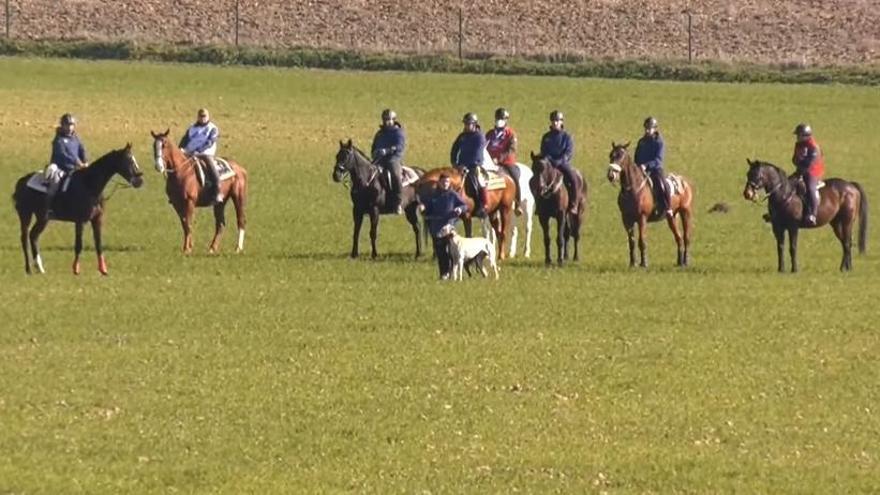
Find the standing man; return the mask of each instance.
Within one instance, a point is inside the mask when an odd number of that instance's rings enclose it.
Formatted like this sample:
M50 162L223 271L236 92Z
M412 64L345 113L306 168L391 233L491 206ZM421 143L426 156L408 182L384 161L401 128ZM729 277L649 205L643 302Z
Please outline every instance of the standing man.
M448 226L454 226L455 222L466 210L467 206L460 196L451 189L451 178L445 174L441 174L434 192L425 204L421 204L420 207L429 223L429 230L432 235L441 280L450 279L452 268L452 262L449 252L449 239Z
M190 126L184 135L180 143L180 147L186 155L204 158L208 165L207 170L212 184L208 189L208 195L217 204L223 203L223 197L220 191L220 179L214 158L216 154L219 135L219 128L211 121L208 109L202 108L198 110L196 122Z
M541 145L541 154L556 168L561 171L564 177L564 183L568 193L569 201L568 209L571 214L577 214L578 204L576 178L571 163L574 152L574 141L564 128L564 115L560 110L555 110L550 113L550 129L542 138Z
M401 125L397 119L397 113L390 109L384 109L381 115L382 122L373 140L371 153L373 161L385 169L391 171L391 190L386 192L386 206L389 211L394 211L398 214L403 214L402 203L401 164L405 147L405 135Z
M466 169L467 173L462 175L470 182L474 195L475 206L472 216L481 218L485 217L486 194L484 189L479 186L479 168L482 164L484 151L486 147L486 140L481 131L476 114L469 112L464 115L462 122L464 126L463 131L458 135L451 148L450 161L453 167L460 169Z
M794 131L796 139L792 161L796 168L796 173L802 177L807 190L803 221L806 226L815 226L817 222L817 214L820 201L820 196L818 190L818 183L823 177L825 168L824 159L820 149L812 134L811 125L804 123L797 125Z
M656 118L649 116L643 121L644 134L637 143L634 159L637 165L643 167L652 179L656 201L655 209L659 212L664 212L668 218L673 218L671 196L663 167L665 154L665 145L658 128L658 122Z
M486 133L487 150L496 165L502 166L514 180L516 191L516 200L515 211L518 216L522 213L521 202L520 172L516 160L516 154L518 142L515 131L508 125L510 116L509 112L504 108L498 108L495 112L495 127Z

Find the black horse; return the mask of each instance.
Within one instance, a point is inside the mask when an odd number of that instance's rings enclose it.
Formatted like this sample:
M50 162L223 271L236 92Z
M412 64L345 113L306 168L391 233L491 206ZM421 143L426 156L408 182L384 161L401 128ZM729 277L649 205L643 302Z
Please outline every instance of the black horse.
M868 220L868 204L866 194L860 184L837 178L826 179L824 187L820 191L820 204L818 210L816 225L807 227L803 224L803 201L798 193L797 179L791 178L781 169L770 163L747 160L750 167L747 173L747 179L743 194L746 199L756 201L759 190L763 188L768 197L769 217L777 243L778 270L784 273L784 236L788 231L792 273L798 271L797 256L798 232L800 228L812 228L830 224L841 243L843 254L840 271L852 270L852 231L856 216L859 216L859 232L858 247L860 253L864 253L866 248Z
M359 149L349 139L347 143L340 142L332 177L335 182L341 182L345 176L351 176L351 195L354 225L352 249L350 256L354 258L358 257L358 249L359 237L364 215L369 213L370 223L371 257L377 258L376 241L380 214L395 213L386 207L386 181L381 180L382 168L375 164ZM415 235L416 247L416 258L420 257L422 250L418 217L418 202L413 186L405 186L402 192L402 207ZM422 169L412 168L420 178L424 173Z
M52 219L75 223L75 259L73 265L73 274L79 274L80 270L79 258L82 250L82 236L84 223L88 221L92 227L99 270L103 275L107 275L107 265L102 253L101 233L103 217L103 190L113 175L118 174L134 187L139 188L143 183L142 174L131 151L131 144L127 144L124 148L112 151L99 158L88 167L72 173L66 187L62 184L51 205ZM45 194L28 186L28 182L36 174L32 173L22 177L17 181L12 198L20 219L21 235L21 245L25 261L25 271L30 275L31 269L28 248L28 239L35 266L39 273L45 273L39 247L39 237L50 220L45 199ZM36 223L30 228L32 216L36 216Z
M545 265L550 266L552 262L550 250L550 220L555 218L557 226L556 244L557 248L557 262L560 266L568 259L571 250L568 244L573 243L573 261L579 261L579 253L578 248L581 227L586 214L586 203L588 195L588 185L578 170L574 171L579 183L574 187L580 187L580 193L577 203L577 214L570 213L568 206L569 202L567 190L563 183L563 174L556 168L552 166L546 157L531 153L533 176L528 183L535 199L536 210L543 233L543 238L545 253Z

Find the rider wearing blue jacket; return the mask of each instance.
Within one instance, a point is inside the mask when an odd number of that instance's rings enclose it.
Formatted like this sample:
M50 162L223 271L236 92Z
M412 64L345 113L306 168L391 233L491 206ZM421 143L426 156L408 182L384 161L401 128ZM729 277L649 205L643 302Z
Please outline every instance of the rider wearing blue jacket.
M469 112L463 116L464 131L458 135L451 148L450 159L451 164L457 168L467 168L466 178L470 183L474 192L474 199L475 205L473 216L480 217L485 217L486 192L480 186L478 178L479 168L482 164L487 142L480 128L476 114Z
M424 204L420 206L428 222L429 230L432 235L441 279L448 279L452 270L452 261L448 252L449 244L449 237L443 235L446 225L452 225L467 208L466 204L458 194L450 188L451 180L447 174L441 174L438 181L437 188Z
M654 193L657 200L656 211L665 213L668 217L672 216L670 191L667 184L663 167L665 155L665 145L658 128L658 121L653 117L647 117L643 124L645 132L638 142L634 158L636 164L642 166L651 177L654 187Z
M49 164L45 169L43 173L47 188L45 200L45 209L47 215L50 210L52 202L64 177L77 170L88 166L86 151L75 129L77 119L69 113L65 113L61 118L52 142L52 150Z
M555 110L550 113L550 130L542 136L541 147L541 154L556 168L562 172L569 199L568 209L571 213L576 214L577 210L576 176L571 164L574 151L574 143L572 137L564 130L564 116L561 111Z
M401 164L405 148L405 134L401 125L398 121L396 112L390 109L384 109L381 115L382 123L373 139L371 153L373 161L391 172L391 190L386 196L386 207L398 214L403 213L402 202Z

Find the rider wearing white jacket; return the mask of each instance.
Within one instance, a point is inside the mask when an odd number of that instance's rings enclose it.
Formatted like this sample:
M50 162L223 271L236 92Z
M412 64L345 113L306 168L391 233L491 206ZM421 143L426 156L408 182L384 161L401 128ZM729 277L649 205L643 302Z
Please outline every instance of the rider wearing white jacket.
M180 142L180 148L189 156L195 156L203 158L208 163L207 172L210 176L211 184L209 191L209 197L214 197L217 204L222 203L223 199L220 189L220 180L214 159L217 149L217 142L219 138L219 129L211 120L207 109L203 108L198 110L196 122L190 126Z

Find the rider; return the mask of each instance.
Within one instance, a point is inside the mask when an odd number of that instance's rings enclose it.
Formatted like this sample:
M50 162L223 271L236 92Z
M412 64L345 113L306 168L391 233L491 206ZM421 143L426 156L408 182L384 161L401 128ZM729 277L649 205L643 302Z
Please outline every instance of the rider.
M522 214L521 205L520 173L516 159L516 154L518 141L515 131L508 124L510 113L504 108L498 108L495 112L495 127L486 133L487 150L496 165L500 165L504 167L512 178L513 178L516 190L516 206L515 210L517 214Z
M574 145L572 137L564 129L564 115L560 110L555 110L550 113L550 130L543 135L541 143L541 154L556 168L562 172L569 199L569 211L573 214L577 214L576 180L574 170L572 167L571 162L574 151Z
M219 204L223 202L223 197L220 191L220 179L215 162L215 158L219 136L219 129L210 119L210 114L206 108L198 109L196 122L190 126L182 138L179 146L187 156L193 156L202 158L209 164L206 168L212 185L208 189L209 197L214 198L214 203Z
M47 214L62 179L74 171L87 167L88 163L85 149L75 129L77 122L76 118L69 112L61 116L59 125L56 129L55 137L52 142L52 150L50 163L44 171L44 178L47 183L46 206Z
M818 190L818 183L824 174L824 159L820 149L812 134L811 125L804 123L799 123L793 132L797 136L792 161L796 168L796 174L801 176L807 189L805 209L806 216L803 222L809 226L815 226L817 221L816 217L820 201L820 196Z
M450 161L455 168L467 168L466 180L470 181L474 194L475 207L472 215L481 218L485 216L486 192L479 184L479 168L482 164L484 151L486 147L486 140L481 131L476 114L469 112L463 116L464 131L458 135L452 146Z
M445 280L450 277L452 269L452 261L448 250L449 246L449 239L448 226L453 226L458 218L467 208L460 195L450 188L452 182L448 174L440 174L436 189L428 199L426 204L422 204L418 207L424 214L429 224L429 229L432 235L441 280Z
M373 161L384 168L391 171L391 180L390 189L386 202L389 209L399 214L403 214L402 203L401 164L405 147L405 135L401 125L397 119L397 113L390 109L384 109L381 115L382 122L373 140L371 153Z
M671 218L673 214L671 196L663 168L663 164L665 153L665 145L662 137L658 129L658 122L656 118L649 116L643 121L644 135L638 142L635 153L635 162L648 172L653 182L654 188L654 194L657 199L656 210L660 212L665 212L666 216Z

